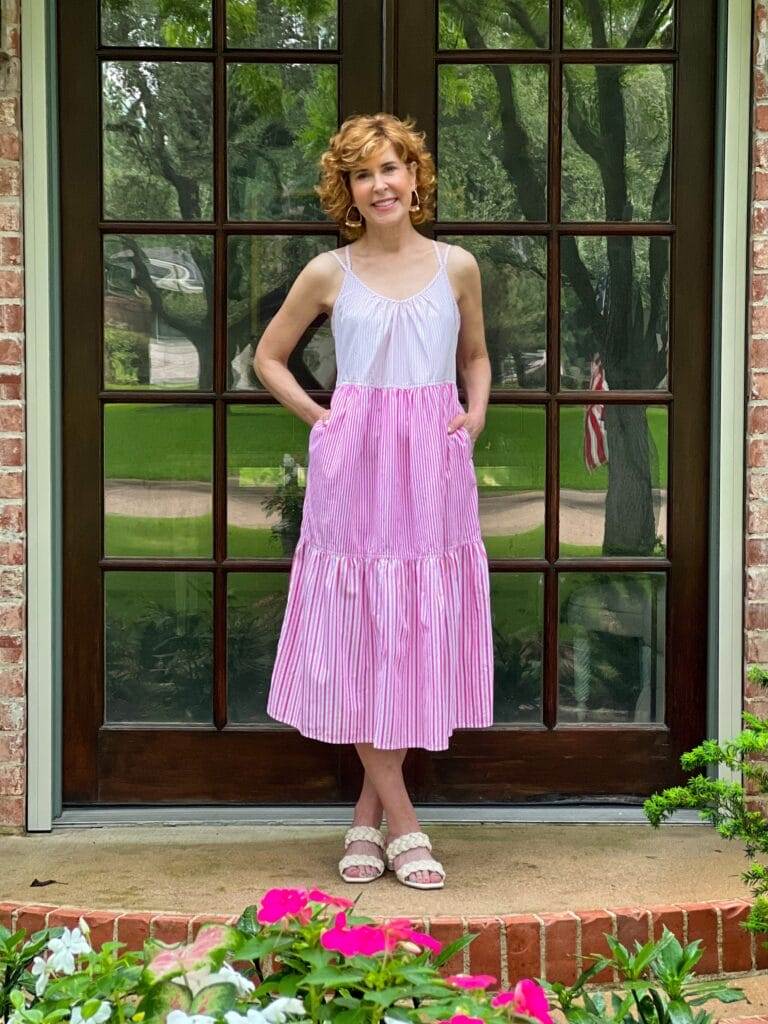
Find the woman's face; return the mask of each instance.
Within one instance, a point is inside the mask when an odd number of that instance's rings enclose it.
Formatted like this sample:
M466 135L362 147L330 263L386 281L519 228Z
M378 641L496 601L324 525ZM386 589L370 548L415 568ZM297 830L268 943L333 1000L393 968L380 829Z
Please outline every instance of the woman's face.
M370 223L385 225L395 224L400 219L410 219L409 211L416 182L416 162L405 165L390 142L389 143L368 161L360 164L350 172L350 186L354 204L360 211L361 216Z

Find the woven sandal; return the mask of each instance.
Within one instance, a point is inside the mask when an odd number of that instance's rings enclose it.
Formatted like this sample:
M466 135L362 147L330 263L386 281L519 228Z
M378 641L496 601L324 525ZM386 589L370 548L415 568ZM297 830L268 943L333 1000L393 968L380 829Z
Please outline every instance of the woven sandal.
M373 881L384 873L385 863L383 859L369 854L346 854L339 862L339 872L344 881L350 883L365 883ZM376 828L369 826L352 826L346 832L344 842L345 851L352 842L363 840L374 843L383 850L385 845L382 833ZM379 869L377 874L354 877L344 874L349 867L371 866Z
M445 872L441 863L431 858L412 860L395 869L394 860L398 855L412 849L423 847L431 851L432 847L428 834L421 832L412 832L400 836L389 842L386 848L387 861L389 869L395 871L396 876L401 883L407 886L420 889L434 889L444 887ZM408 876L418 871L427 871L439 873L442 877L439 882L420 882L409 880Z

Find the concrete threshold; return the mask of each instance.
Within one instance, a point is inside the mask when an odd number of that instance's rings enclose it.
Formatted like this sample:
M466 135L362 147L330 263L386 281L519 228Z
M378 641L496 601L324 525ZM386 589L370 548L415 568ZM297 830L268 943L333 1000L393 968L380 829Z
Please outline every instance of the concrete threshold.
M62 829L49 834L0 836L0 900L188 913L237 914L272 886L315 886L359 900L358 911L373 916L484 916L750 898L740 876L747 864L740 845L723 840L714 830L698 825L667 825L656 831L647 824L614 823L564 824L422 822L433 842L433 852L447 870L445 889L428 891L406 888L389 872L371 884L347 885L337 873L345 825L201 825L110 827ZM34 880L51 883L42 887L32 886Z

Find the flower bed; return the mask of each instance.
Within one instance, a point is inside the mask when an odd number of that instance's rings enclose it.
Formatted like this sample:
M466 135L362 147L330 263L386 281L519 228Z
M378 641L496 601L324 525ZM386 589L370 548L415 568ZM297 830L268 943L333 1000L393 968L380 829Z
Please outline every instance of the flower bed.
M732 1003L744 995L721 980L705 980L694 974L704 952L699 939L684 945L665 927L659 940L635 943L631 951L610 934L603 936L609 955L582 953L589 965L572 984L527 977L505 987L496 975L446 971L451 959L477 940L477 934L465 934L446 944L405 917L377 922L354 913L354 901L315 889L271 889L235 922L202 922L192 942L165 943L155 935L147 937L138 952L109 937L97 946L94 930L83 917L76 926L52 925L30 934L17 926L15 931L0 926L0 1019L12 1024L54 1024L62 1019L77 1024L133 1021L137 1024L336 1024L509 1024L552 1024L551 1009L557 1007L571 1024L709 1024L713 1015L692 1008L714 999ZM608 998L586 987L616 973L620 988Z

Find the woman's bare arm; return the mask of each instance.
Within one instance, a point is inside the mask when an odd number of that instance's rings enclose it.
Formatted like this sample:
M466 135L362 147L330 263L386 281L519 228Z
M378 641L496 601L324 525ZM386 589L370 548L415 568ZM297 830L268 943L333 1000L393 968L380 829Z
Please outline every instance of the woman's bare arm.
M480 270L474 255L457 244L451 258L452 277L456 281L461 322L457 350L458 371L467 396L467 414L455 423L451 421L452 426L464 425L475 441L484 428L491 382L491 366L485 341Z
M253 361L254 371L267 390L277 398L280 403L311 425L326 412L325 408L313 400L301 386L288 368L288 359L308 326L322 313L327 313L331 306L330 299L338 288L338 278L343 272L336 260L326 252L311 259L296 277L281 306L270 321L257 344Z

